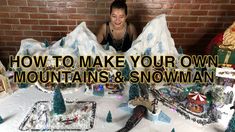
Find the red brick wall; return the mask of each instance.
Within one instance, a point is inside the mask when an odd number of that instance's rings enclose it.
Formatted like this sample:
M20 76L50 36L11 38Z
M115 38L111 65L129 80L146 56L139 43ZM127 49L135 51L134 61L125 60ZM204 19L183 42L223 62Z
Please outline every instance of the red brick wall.
M67 33L71 31L82 21L87 22L88 28L95 32L101 23L107 21L109 17L109 7L112 0L0 0L0 59L6 64L9 54L16 54L20 44L20 40L26 38L33 38L42 41L46 39L50 41L54 41L59 39ZM186 52L199 54L202 48L206 46L210 39L216 34L225 30L235 19L235 0L127 0L129 11L129 21L134 22L139 34L143 27L149 20L162 13L166 13L169 28L177 46L181 45L185 50Z

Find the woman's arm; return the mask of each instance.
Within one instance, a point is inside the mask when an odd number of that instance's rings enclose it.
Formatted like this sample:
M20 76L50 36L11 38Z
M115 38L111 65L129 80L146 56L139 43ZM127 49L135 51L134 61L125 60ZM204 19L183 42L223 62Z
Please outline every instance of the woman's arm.
M96 36L97 37L97 41L101 44L101 43L103 40L105 36L106 32L106 24L105 23L103 24L102 25L99 30Z
M132 37L132 41L134 41L137 37L137 32L134 25L130 23L129 27L130 25L130 33Z

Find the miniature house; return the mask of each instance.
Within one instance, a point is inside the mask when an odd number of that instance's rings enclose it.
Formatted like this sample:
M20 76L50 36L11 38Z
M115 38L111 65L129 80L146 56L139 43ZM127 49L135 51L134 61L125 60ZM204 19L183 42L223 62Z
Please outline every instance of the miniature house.
M104 86L101 84L94 84L93 87L93 95L100 96L104 96Z
M190 111L197 113L202 113L204 110L204 105L207 104L206 98L207 97L197 92L190 92L188 96L188 100L187 107Z

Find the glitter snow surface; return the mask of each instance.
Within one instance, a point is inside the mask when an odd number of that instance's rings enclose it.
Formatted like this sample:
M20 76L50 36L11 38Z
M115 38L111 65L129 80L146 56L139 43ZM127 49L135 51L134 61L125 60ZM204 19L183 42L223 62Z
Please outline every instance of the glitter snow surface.
M51 102L45 101L41 101L36 103L35 104L31 111L26 117L20 126L20 130L27 131L27 130L40 131L47 130L51 131L56 130L60 130L67 131L71 130L82 131L91 129L93 127L96 108L96 103L91 101L85 102L66 102L66 111L65 113L60 115L56 115L54 114L51 106Z

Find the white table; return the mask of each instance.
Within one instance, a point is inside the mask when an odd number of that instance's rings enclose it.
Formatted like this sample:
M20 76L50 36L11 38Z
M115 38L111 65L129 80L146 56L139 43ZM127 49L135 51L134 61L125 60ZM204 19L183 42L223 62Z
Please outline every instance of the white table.
M108 96L102 97L95 96L89 95L82 93L83 89L69 93L63 93L64 98L67 100L96 101L97 105L94 127L89 131L94 132L113 132L118 130L122 128L125 124L128 119L131 115L127 112L117 107L122 103L124 103L127 101L127 97L120 99L113 97ZM0 132L19 132L20 130L18 129L21 123L27 114L28 114L35 102L40 101L48 101L52 99L52 94L40 91L33 86L26 89L21 89L10 95L6 97L0 99L0 115L5 119L4 123L0 124ZM184 132L188 131L193 132L218 132L223 131L226 129L217 123L203 126L193 122L194 121L183 119L185 118L177 113L172 111L171 109L167 108L159 103L160 109L169 116L171 117L171 124L160 122L154 123L146 119L142 119L136 127L131 130L131 132L170 132L174 127L176 132ZM105 121L107 114L110 109L113 119L113 123L108 123Z

